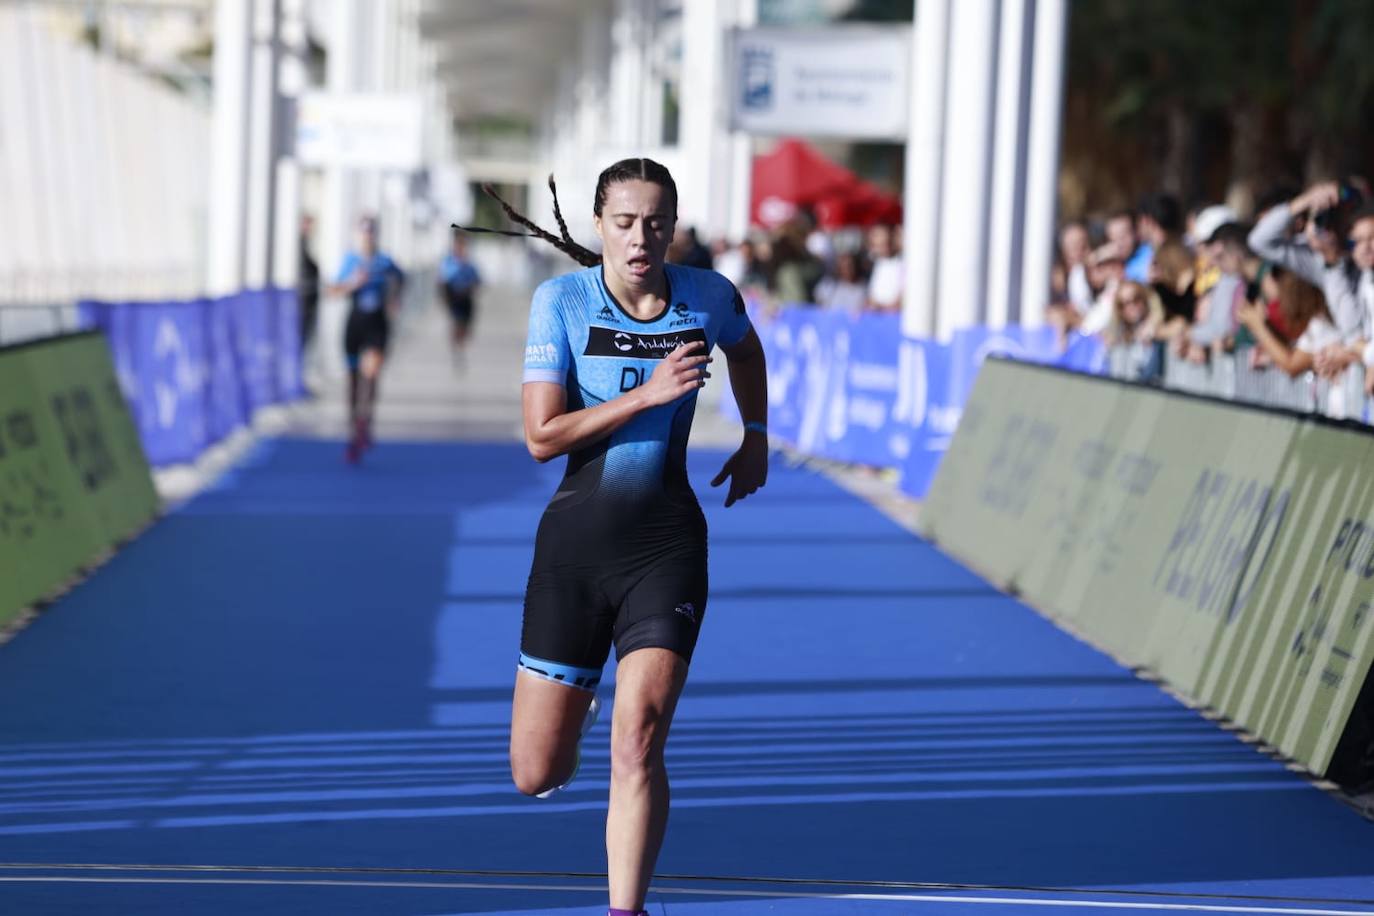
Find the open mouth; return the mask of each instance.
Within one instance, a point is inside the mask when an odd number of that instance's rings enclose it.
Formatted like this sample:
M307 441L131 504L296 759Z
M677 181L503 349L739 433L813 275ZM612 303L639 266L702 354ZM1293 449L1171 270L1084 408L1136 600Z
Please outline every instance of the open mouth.
M650 266L650 261L646 256L631 257L627 263L628 267L632 270L637 272L642 271L646 271Z

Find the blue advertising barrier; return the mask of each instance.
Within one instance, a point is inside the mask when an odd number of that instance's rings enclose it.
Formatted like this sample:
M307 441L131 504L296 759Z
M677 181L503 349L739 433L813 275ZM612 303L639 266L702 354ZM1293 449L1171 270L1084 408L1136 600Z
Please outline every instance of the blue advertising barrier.
M955 333L949 343L902 337L897 314L852 314L792 306L771 316L755 315L755 324L768 358L770 432L807 454L832 460L901 469L903 491L917 497L923 496L950 441L980 366L989 355L1001 355L1088 372L1101 372L1105 354L1096 338L1074 337L1062 351L1052 328L966 328ZM728 398L724 409L734 410Z
M151 465L160 466L193 461L207 448L247 423L258 408L298 397L301 393L297 308L294 291L255 290L215 299L157 302L119 302L84 301L78 304L82 326L102 331L109 344L120 383Z
M237 304L236 296L203 301L205 323L209 345L206 364L205 403L209 435L212 442L220 441L248 421L249 415L242 393L237 359L234 346L233 311Z

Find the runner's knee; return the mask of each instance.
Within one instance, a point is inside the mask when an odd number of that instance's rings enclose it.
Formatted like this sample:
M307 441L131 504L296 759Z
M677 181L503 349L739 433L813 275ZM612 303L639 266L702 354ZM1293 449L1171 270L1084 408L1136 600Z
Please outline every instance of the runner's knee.
M617 726L612 737L611 756L612 776L618 779L644 778L662 767L664 742L659 732L657 717L647 710L645 715L625 728Z
M530 796L544 792L565 781L566 773L560 773L552 756L512 748L510 758L512 780L521 793Z

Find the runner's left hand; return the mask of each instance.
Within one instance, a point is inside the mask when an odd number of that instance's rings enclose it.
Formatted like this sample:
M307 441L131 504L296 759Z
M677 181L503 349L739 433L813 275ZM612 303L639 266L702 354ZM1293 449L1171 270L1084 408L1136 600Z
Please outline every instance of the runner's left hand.
M724 504L727 508L761 488L766 482L768 470L768 444L766 436L746 433L742 446L727 460L718 474L711 482L712 487L720 486L726 479L730 479L730 487Z

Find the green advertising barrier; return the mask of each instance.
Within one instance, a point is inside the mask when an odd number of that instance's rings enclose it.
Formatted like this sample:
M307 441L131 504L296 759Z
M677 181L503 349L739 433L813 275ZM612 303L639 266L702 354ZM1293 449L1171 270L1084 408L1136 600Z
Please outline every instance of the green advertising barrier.
M117 383L106 344L99 334L76 334L0 349L0 627L147 523L157 513L158 501L138 438Z
M1192 700L1228 718L1319 775L1348 776L1349 757L1365 750L1368 692L1356 707L1374 659L1374 436L1370 430L1002 360L986 362L922 510L922 532L949 553L1124 663L1147 670Z

